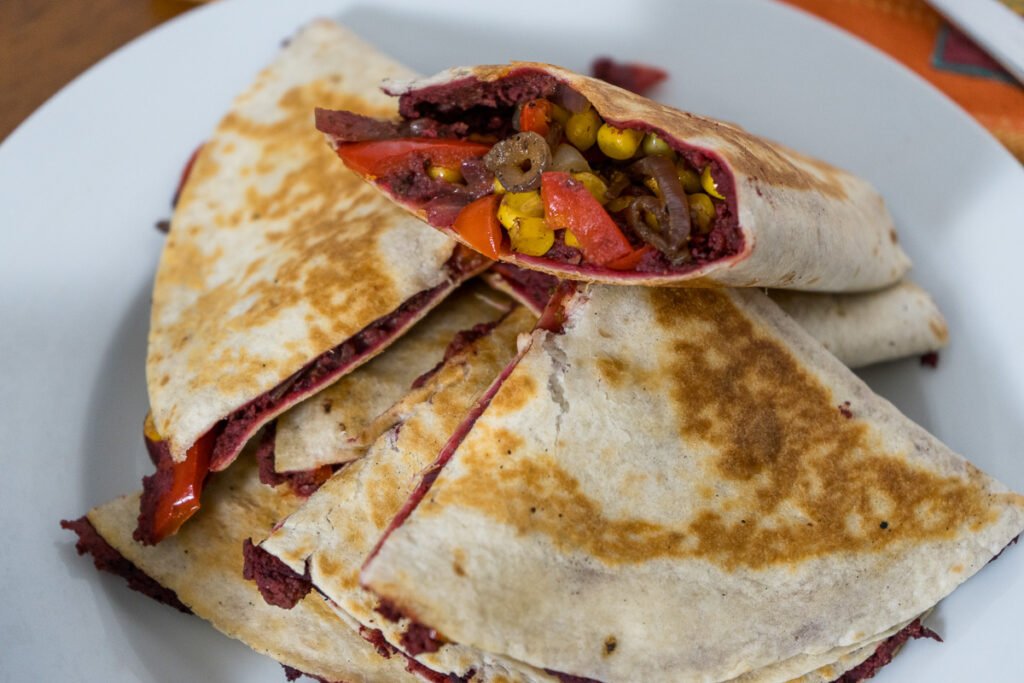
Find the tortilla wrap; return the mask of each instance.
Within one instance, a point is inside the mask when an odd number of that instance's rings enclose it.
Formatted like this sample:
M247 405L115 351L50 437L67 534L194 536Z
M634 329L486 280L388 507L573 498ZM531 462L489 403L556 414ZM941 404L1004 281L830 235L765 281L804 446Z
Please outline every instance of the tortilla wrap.
M139 494L118 498L89 512L85 518L102 538L140 571L173 592L182 603L221 632L288 666L328 681L377 683L381 681L420 681L418 677L406 672L402 657L385 658L334 613L319 595L307 596L293 610L285 611L266 605L255 586L242 578L242 546L244 539L264 534L277 520L295 510L304 500L284 487L271 488L259 483L254 459L246 455L234 467L213 482L207 492L207 504L179 534L154 547L142 546L132 539Z
M444 298L460 282L487 265L477 259L466 259L455 243L394 208L337 163L312 126L312 109L327 102L375 115L394 115L394 102L376 88L381 78L409 76L410 72L335 23L323 20L311 23L288 42L274 61L236 101L199 153L181 193L155 280L147 363L147 381L154 427L168 456L158 462L159 473L186 461L194 443L213 449L208 458L211 471L224 470L260 425L374 356ZM140 524L140 539L159 540L144 509ZM165 483L146 481L144 504L165 491Z
M276 471L283 472L311 470L321 466L344 463L361 457L373 442L389 425L380 419L387 409L409 392L414 382L441 362L455 334L496 320L509 311L512 304L504 295L480 283L470 283L457 290L382 354L315 395L292 408L278 418L274 450Z
M410 626L409 622L394 622L381 615L376 597L358 585L360 567L382 532L416 486L423 469L429 465L474 402L515 355L517 336L533 328L534 316L521 306L511 313L494 330L451 359L421 388L390 410L393 427L373 444L366 456L340 470L313 495L302 508L290 515L259 545L301 576L308 572L312 585L346 615L368 629L378 629L389 643L402 650L409 646L403 640ZM438 673L465 676L471 669L477 673L473 681L557 681L553 676L502 657L490 655L454 644L445 644L434 652L413 653L417 660Z
M603 681L723 681L791 659L862 643L927 610L984 565L1024 528L1024 499L975 468L877 396L760 292L753 290L645 289L592 286L569 292L546 313L518 363L506 371L477 420L472 413L431 469L440 473L424 481L363 568L361 583L441 638L545 668Z
M866 293L834 294L799 292L788 290L765 290L771 299L844 364L853 369L876 363L933 352L945 347L948 342L948 329L943 315L926 291L910 281L903 281L884 289ZM481 275L491 287L504 292L540 315L559 281L555 277L500 262Z
M848 367L856 368L909 356L916 356L944 348L948 342L948 330L944 317L928 293L915 283L903 281L890 287L872 292L852 294L831 294L768 290L767 295L813 337Z
M908 271L911 262L900 247L893 221L880 195L868 182L840 169L754 135L735 125L683 112L601 81L551 65L518 61L511 64L454 68L422 80L386 82L384 90L400 97L400 112L406 119L468 124L466 132L454 131L448 135L491 131L491 120L511 120L516 105L541 97L556 97L559 87L567 86L586 98L608 125L655 133L683 156L690 155L707 168L718 167L718 181L737 224L721 237L732 245L708 261L698 257L666 270L616 270L606 266L513 252L506 246L500 250L499 259L569 279L620 284L761 287L822 291L865 291L896 283ZM431 213L422 205L400 199L401 189L384 181L376 184L401 205L468 246L473 246L456 232L451 222L429 221ZM335 146L360 137L338 137L338 117L323 111L316 120Z

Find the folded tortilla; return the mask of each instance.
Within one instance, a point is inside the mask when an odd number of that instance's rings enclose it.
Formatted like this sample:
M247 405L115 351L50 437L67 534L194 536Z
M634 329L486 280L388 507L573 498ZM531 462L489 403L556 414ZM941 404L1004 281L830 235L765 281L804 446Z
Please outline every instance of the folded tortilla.
M752 134L735 125L679 111L604 82L547 64L517 62L505 65L454 68L423 80L387 82L384 89L400 98L400 112L406 124L393 129L395 138L420 134L426 139L496 135L500 140L515 131L521 106L537 98L565 98L566 88L574 99L583 96L609 126L655 134L698 169L709 171L722 198L711 234L695 246L695 232L689 230L691 255L682 263L650 262L646 265L618 265L572 258L560 247L539 255L501 245L499 259L569 279L620 284L671 285L721 285L824 291L865 291L896 283L906 273L911 263L899 245L893 221L880 195L869 183L845 171ZM454 212L447 204L457 199L441 185L433 200L427 191L431 180L414 175L415 168L402 165L401 170L377 175L364 170L364 174L403 207L470 247L481 244L458 233L453 224ZM341 154L344 143L386 139L386 127L356 123L345 113L319 112L317 122ZM473 198L491 191L485 184L479 191L469 188Z
M442 362L456 335L493 322L509 311L512 304L506 296L481 283L468 283L449 297L382 354L315 395L296 405L278 418L274 448L275 468L278 472L308 471L325 465L341 464L361 457L377 437L390 426L382 416L397 401L409 392L414 383Z
M854 368L940 350L948 344L948 329L943 315L927 292L909 280L872 292L844 294L809 293L775 289L766 291L770 298L844 364ZM557 285L557 279L544 273L527 270L500 262L481 275L492 287L504 292L540 315Z
M376 89L381 78L410 76L410 72L335 23L322 20L311 23L288 42L275 60L236 101L199 153L181 193L155 280L148 347L147 376L158 473L146 480L138 538L151 543L159 540L153 509L167 504L174 469L207 460L210 471L223 471L262 424L376 355L462 282L487 264L392 206L338 164L312 126L312 108L327 103L381 116L393 115L395 103Z
M361 572L361 583L443 642L456 642L532 665L601 681L723 681L789 661L862 645L923 613L984 565L1024 528L1024 500L950 450L871 391L764 295L755 290L645 289L592 286L568 291L545 315L516 363L506 371L454 435Z
M203 618L225 634L295 670L329 681L378 683L382 681L419 681L418 677L406 671L403 657L383 658L372 645L336 615L319 595L310 595L288 612L266 605L255 586L243 578L243 540L266 533L277 520L296 509L304 500L285 487L271 488L259 483L255 460L247 455L208 488L206 505L180 533L157 546L143 546L131 539L140 494L121 497L90 511L84 518L64 525L80 534L79 553L92 552L98 567L124 576L132 587Z
M533 328L534 315L520 306L486 335L447 361L435 376L388 412L394 426L374 443L365 457L343 468L310 497L306 504L283 521L258 547L281 561L293 580L307 575L311 586L328 598L338 611L370 631L377 631L386 642L440 674L468 678L475 671L474 681L557 681L554 676L504 657L487 654L451 642L429 651L418 648L421 637L407 621L392 622L376 597L359 586L359 569L375 543L415 487L423 469L430 464L470 407L516 354L516 336ZM254 568L261 588L277 605L288 606L280 600L279 572L268 573L266 562Z

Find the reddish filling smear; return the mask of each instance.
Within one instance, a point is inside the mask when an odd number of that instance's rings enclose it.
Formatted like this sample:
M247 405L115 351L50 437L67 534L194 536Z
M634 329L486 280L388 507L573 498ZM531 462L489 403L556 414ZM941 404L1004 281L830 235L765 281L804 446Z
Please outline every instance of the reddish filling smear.
M476 324L471 328L457 332L447 346L443 358L435 366L418 377L413 382L410 388L415 389L422 388L449 360L479 339L489 334L507 316L503 316L499 319L489 322Z
M138 528L133 537L142 544L154 544L176 531L199 507L199 495L208 472L222 470L234 460L246 442L260 427L292 405L314 393L367 360L377 351L399 335L425 312L438 303L459 283L486 268L490 262L460 245L454 250L445 267L449 277L447 282L413 296L392 313L377 320L346 341L320 356L270 391L257 397L219 422L189 450L184 462L173 462L164 441L158 454L150 449L157 472L144 478ZM183 496L178 483L185 475L192 477L192 491Z
M643 96L660 83L667 79L668 75L663 69L643 64L619 62L607 57L601 57L594 60L591 67L591 76Z
M545 309L559 281L554 276L538 271L524 269L508 263L495 263L490 270L498 275L512 291L514 297L538 315Z
M243 544L243 577L247 580L254 581L265 601L269 604L285 609L291 609L308 594L312 587L308 566L303 575L298 574L282 561L259 546L252 543L251 539L246 539Z
M84 516L76 520L64 520L60 522L62 528L70 530L77 534L76 549L79 555L91 554L95 566L98 570L110 573L124 578L131 589L148 596L159 602L172 607L184 613L191 614L191 610L181 602L175 592L161 585L152 578L143 572L108 543L96 530L88 518Z
M921 624L920 620L915 620L902 630L882 642L871 656L857 667L847 672L832 683L854 683L872 678L883 667L890 663L897 652L909 639L928 638L942 642L942 638L937 634Z
M305 497L310 496L326 482L336 469L330 465L325 465L311 470L301 471L278 472L276 468L275 455L276 431L276 420L265 426L256 454L258 465L260 482L273 487L287 483L295 494Z

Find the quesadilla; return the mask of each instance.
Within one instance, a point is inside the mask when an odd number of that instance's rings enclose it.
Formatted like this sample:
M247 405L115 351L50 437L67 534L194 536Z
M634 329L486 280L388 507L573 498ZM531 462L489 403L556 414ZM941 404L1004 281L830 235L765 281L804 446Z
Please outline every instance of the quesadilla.
M387 607L358 585L360 567L384 529L416 486L422 469L429 465L474 402L515 355L517 336L532 329L535 317L521 307L449 360L425 385L389 411L394 426L374 443L366 456L340 470L299 509L278 525L270 536L249 553L248 566L267 601L287 609L314 587L348 620L355 620L362 628L377 634L380 642L415 659L442 676L479 681L555 681L554 676L503 657L487 654L454 644L422 648L431 641L406 623L389 620Z
M786 290L765 290L770 298L844 364L851 368L859 368L876 363L933 352L945 347L948 341L948 329L945 319L935 303L925 290L908 280L874 292L842 294L809 293ZM557 286L558 280L545 273L523 269L507 263L496 263L481 276L494 288L504 292L540 315Z
M866 181L832 166L756 136L735 125L679 111L598 80L549 65L523 62L509 65L456 68L423 80L386 83L385 90L399 97L400 120L368 117L353 111L318 109L316 122L347 166L366 177L401 206L483 255L569 279L633 285L721 285L824 291L865 291L896 283L910 267L882 198Z
M206 474L226 469L259 426L379 353L457 286L489 263L393 207L338 164L312 128L311 109L329 103L374 116L393 115L394 103L375 88L381 78L410 76L410 72L336 24L318 20L300 31L236 101L198 155L179 198L154 284L147 364L147 380L152 416L145 434L158 472L145 479L136 539L151 544L174 532L195 511Z
M565 285L520 353L459 426L363 568L360 582L438 643L455 642L544 669L599 681L723 681L802 660L806 662L843 647L851 654L918 617L982 567L1024 529L1024 499L968 463L873 393L764 295L754 290L646 289Z
M506 296L481 283L468 283L454 293L382 354L325 389L288 410L276 420L276 434L273 444L274 469L280 473L309 471L328 465L336 465L359 458L380 434L389 426L382 417L393 404L425 380L425 375L458 349L474 331L482 329L508 312L512 304Z
M304 499L283 487L273 489L258 482L256 462L249 453L221 477L211 482L203 509L182 532L155 547L142 546L131 538L140 494L122 497L96 508L78 520L61 522L79 536L78 553L91 553L97 568L125 577L132 588L206 620L223 633L280 662L292 676L301 672L324 681L367 682L421 680L405 670L405 661L399 657L384 658L348 624L338 617L319 596L309 596L287 612L265 604L254 585L243 578L242 542L251 536L263 534L279 519L296 509Z

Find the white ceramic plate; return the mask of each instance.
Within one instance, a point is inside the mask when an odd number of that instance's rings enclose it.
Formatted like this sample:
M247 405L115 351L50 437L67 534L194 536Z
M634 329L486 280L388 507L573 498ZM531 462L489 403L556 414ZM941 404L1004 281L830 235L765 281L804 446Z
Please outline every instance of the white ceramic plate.
M183 162L214 125L233 97L274 54L280 40L318 13L335 17L424 74L455 64L536 58L583 70L599 53L664 66L672 76L656 97L683 107L732 120L866 176L883 190L916 266L914 277L932 292L949 318L952 340L936 371L909 360L865 372L869 383L938 436L1017 490L1024 490L1024 324L1020 253L1024 252L1024 171L986 132L940 94L879 53L801 13L761 0L709 3L623 2L431 4L428 12L415 2L360 3L332 0L298 3L219 2L171 22L114 54L61 91L0 146L0 422L2 562L0 566L0 678L4 681L283 681L281 669L193 617L184 616L127 590L119 579L101 575L74 553L72 534L59 530L57 522L137 487L150 468L139 433L146 406L144 363L150 286L163 237L152 225L169 214L168 201ZM1024 611L1024 549L1013 549L946 600L929 622L947 642L912 642L877 681L1024 681L1020 619Z

